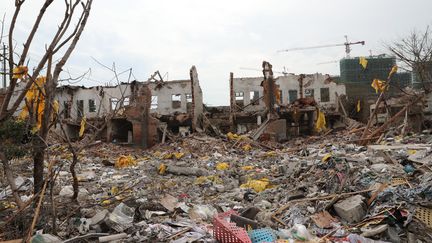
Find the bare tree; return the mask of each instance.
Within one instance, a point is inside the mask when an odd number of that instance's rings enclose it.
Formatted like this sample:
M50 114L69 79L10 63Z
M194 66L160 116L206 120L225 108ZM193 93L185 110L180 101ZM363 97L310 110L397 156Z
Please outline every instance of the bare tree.
M45 48L43 56L38 61L31 73L27 73L28 67L25 67L29 51L39 28L40 23L46 15L47 10L52 4L54 0L47 0L43 1L42 5L30 31L23 43L23 49L19 55L19 60L14 61L14 54L17 51L13 43L14 39L14 30L23 5L25 4L26 0L16 0L14 13L10 21L7 38L8 40L8 55L7 59L9 68L9 85L4 96L3 102L0 105L0 123L4 122L12 117L19 107L24 103L32 107L42 105L43 111L39 120L37 114L31 114L36 122L40 124L32 145L33 151L34 169L33 173L34 179L34 190L35 194L40 191L43 185L43 174L45 150L47 146L46 139L52 124L55 91L62 71L64 66L70 57L76 46L86 25L91 10L92 0L64 0L64 16L52 38ZM46 68L46 74L45 81L41 87L37 86L45 101L40 103L39 99L31 101L26 99L27 91L32 87L37 84L37 80ZM21 73L12 70L26 70ZM24 85L18 85L19 81ZM35 102L38 104L31 104Z
M122 89L122 83L120 80L119 75L124 73L129 72L127 83L129 83L131 79L132 72L131 68L119 73L117 71L115 63L114 62L111 68L103 64L94 58L93 58L98 64L112 72L121 96L115 107L107 113L103 115L103 121L100 125L92 127L93 131L85 135L85 136L80 143L73 144L68 134L65 130L63 124L63 120L60 116L58 121L60 128L62 132L62 139L67 142L69 152L72 154L72 161L70 167L69 167L72 177L73 194L72 199L77 202L79 191L79 183L76 172L75 168L79 161L79 153L87 147L96 140L106 128L111 119L115 117L121 110L124 106L125 99L127 98L125 95L127 89ZM100 102L102 105L102 98L100 98ZM86 124L90 125L89 123Z
M420 83L425 92L428 93L432 91L431 82L432 84L432 34L428 25L424 31L425 32L414 30L406 37L385 46L405 64L411 69Z

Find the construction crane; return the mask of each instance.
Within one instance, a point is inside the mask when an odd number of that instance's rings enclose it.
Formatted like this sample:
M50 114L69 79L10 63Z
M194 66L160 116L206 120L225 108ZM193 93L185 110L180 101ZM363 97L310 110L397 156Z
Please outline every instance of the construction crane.
M293 48L281 50L277 51L280 52L286 52L304 50L314 49L323 48L334 47L341 46L345 46L346 57L350 57L351 47L349 46L358 44L365 45L365 41L349 42L348 37L346 34L345 36L344 36L346 40L345 43L337 44L320 45L316 46L304 47L297 48Z
M284 65L284 70L282 71L273 71L273 73L277 73L282 74L285 76L286 76L290 73L288 73L286 68ZM262 69L251 68L245 67L240 67L241 70L250 70L255 71L262 72Z

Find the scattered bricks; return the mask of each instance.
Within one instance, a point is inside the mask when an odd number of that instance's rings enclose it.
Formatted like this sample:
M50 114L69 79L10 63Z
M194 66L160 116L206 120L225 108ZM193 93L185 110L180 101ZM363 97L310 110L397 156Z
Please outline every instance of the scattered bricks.
M338 215L344 220L349 223L354 223L358 222L362 220L366 214L366 205L364 201L364 197L360 195L356 195L341 201L340 201L334 205L334 208Z

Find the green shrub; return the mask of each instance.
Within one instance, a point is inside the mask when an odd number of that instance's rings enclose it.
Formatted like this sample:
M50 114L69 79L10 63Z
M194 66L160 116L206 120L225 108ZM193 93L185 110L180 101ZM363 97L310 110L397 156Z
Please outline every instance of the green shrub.
M0 124L0 147L3 151L8 159L25 156L28 150L23 142L28 139L28 135L25 122L11 119L10 119Z

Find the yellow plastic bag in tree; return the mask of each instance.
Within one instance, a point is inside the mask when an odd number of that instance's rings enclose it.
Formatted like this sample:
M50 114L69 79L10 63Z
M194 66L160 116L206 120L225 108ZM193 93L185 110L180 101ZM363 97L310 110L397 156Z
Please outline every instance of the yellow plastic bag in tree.
M36 133L40 128L42 123L42 119L44 114L45 104L45 92L44 88L46 81L46 77L42 76L37 78L26 93L25 98L26 101L19 115L18 114L18 119L23 120L29 117L29 110L30 108L35 117L35 124L31 131L32 133ZM52 105L53 113L50 118L53 119L53 114L57 114L59 106L57 101L54 101Z
M356 109L357 113L360 112L361 108L361 104L359 99L357 102Z
M379 92L377 91L384 92L386 90L387 86L386 82L378 79L374 79L372 83L371 84L371 88L372 86L375 90L377 94Z
M54 115L57 115L59 111L59 106L60 108L59 103L56 99L53 103L53 109Z
M29 114L29 110L27 109L31 108L33 113L33 114L37 114L41 117L43 113L45 103L44 86L46 79L45 77L40 77L35 80L35 81L31 86L28 91L27 91L25 96L26 104L24 104L22 111L19 115L20 120L21 119L25 119L27 118ZM29 107L27 105L28 103Z
M368 62L366 58L364 57L360 57L359 59L359 63L363 68L364 69L368 68L367 67Z
M82 137L84 133L86 124L86 118L85 116L83 117L82 118L80 125L79 137Z
M229 168L229 164L224 162L223 163L219 163L216 165L216 169L220 171L223 170L227 170Z
M397 72L398 68L398 66L396 65L394 65L389 73L388 78L389 80L393 74Z
M28 67L24 66L20 66L13 68L13 77L11 78L16 79L22 79L27 75L28 71Z
M274 95L276 104L280 105L281 103L281 93L277 85L274 90Z
M315 128L317 132L321 132L322 130L326 128L326 122L325 115L322 111L318 110L318 114L317 121L316 120Z

